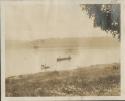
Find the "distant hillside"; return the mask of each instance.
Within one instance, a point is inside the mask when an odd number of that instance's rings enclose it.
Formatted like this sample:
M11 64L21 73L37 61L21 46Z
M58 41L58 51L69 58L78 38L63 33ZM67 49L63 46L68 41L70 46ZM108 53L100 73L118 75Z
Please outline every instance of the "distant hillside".
M106 47L118 47L120 46L120 42L119 42L116 40L112 38L108 37L90 37L86 38L58 38L42 39L30 41L16 41L16 40L14 41L10 40L12 41L7 41L6 44L7 47L15 46L16 47L21 47L19 46L26 47L32 47L36 48L49 47L92 47L90 48L103 47L101 48Z

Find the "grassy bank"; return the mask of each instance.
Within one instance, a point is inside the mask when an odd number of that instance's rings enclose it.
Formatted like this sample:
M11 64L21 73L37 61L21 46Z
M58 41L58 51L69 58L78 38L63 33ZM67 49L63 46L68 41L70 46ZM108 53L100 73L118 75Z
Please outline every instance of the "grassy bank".
M115 63L113 64L109 64L103 65L105 64L100 65L96 65L90 66L86 68L82 68L66 71L60 71L42 72L34 74L27 75L23 75L12 77L6 78L6 96L113 96L117 95L116 96L120 95L120 65Z

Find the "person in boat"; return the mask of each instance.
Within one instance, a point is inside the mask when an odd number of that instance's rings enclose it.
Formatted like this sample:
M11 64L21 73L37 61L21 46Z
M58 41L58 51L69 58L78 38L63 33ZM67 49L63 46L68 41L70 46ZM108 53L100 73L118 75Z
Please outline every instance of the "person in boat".
M49 69L51 67L47 66L45 65L47 64L43 65L41 63L41 70L44 69Z
M68 57L62 58L59 57L58 59L57 57L57 61L69 60L71 59L71 56Z

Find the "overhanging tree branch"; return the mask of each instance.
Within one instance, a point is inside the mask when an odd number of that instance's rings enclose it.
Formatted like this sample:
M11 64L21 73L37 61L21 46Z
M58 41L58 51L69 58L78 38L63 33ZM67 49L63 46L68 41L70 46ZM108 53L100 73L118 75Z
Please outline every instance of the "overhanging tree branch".
M120 27L120 4L81 4L82 11L86 11L88 16L90 17L88 18L93 18L94 23L93 26L95 27L99 27L103 30L107 32L111 32L112 35L119 40L120 40L121 36Z

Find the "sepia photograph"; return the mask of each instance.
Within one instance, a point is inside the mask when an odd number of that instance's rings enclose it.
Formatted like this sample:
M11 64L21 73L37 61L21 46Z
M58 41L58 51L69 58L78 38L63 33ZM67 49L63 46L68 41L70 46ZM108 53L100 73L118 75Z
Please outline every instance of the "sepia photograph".
M5 35L5 96L8 97L58 97L87 96L121 96L121 58L120 54L121 50L120 46L121 44L121 4L87 4L79 1L65 0L57 1L59 0L42 0L45 2L37 3L9 3L4 5Z

